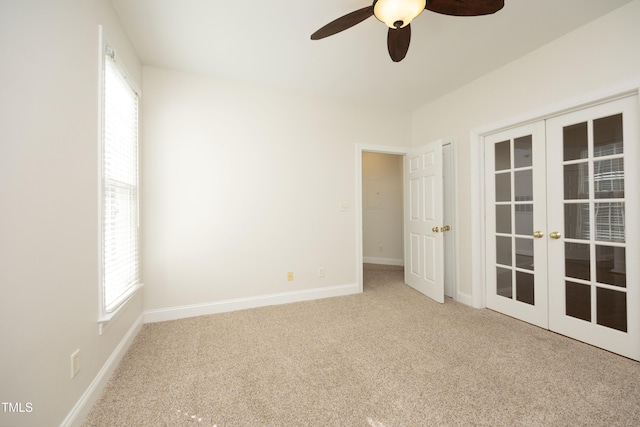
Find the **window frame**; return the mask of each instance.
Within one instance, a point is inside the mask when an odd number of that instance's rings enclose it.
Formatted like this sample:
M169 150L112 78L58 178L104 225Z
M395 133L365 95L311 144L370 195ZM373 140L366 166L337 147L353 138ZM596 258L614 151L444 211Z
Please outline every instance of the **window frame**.
M141 91L130 76L118 55L114 45L106 37L102 26L99 26L99 93L98 100L99 104L98 125L98 218L99 263L98 292L99 313L98 322L100 336L110 321L116 317L127 303L143 286L141 279L140 217L139 142L139 127ZM105 300L105 231L106 217L105 208L107 204L105 168L106 124L106 81L107 71L106 67L109 60L114 61L116 68L137 98L136 116L136 164L135 193L136 223L137 229L135 243L135 259L137 273L134 281L123 294L113 299L113 303ZM106 305L113 305L111 308Z

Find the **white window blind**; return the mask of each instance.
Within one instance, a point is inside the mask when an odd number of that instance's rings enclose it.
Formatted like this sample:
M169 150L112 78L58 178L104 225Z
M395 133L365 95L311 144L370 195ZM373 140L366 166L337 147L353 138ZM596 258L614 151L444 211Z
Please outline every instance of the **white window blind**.
M139 244L138 221L138 95L127 80L126 75L116 61L115 52L107 46L105 50L104 64L103 125L102 178L103 191L102 252L102 306L103 314L113 313L139 287Z

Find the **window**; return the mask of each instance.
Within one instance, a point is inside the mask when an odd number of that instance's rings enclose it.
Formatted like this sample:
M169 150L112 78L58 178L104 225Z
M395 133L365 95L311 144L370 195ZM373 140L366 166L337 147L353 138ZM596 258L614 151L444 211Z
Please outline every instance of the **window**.
M139 260L138 180L138 95L120 64L115 51L107 44L103 44L103 67L101 177L101 287L100 291L101 305L101 321L109 320L116 312L135 292L140 287Z

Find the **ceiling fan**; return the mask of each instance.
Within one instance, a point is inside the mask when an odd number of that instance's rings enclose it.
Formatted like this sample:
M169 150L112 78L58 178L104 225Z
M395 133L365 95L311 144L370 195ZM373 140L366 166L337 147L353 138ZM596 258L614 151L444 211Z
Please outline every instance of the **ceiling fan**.
M504 7L504 0L374 0L373 4L340 17L319 29L311 35L311 40L318 40L335 34L352 27L370 17L374 16L389 27L387 39L388 50L391 58L394 62L400 62L406 55L410 44L411 32L410 22L426 9L438 13L455 16L477 16L495 13Z

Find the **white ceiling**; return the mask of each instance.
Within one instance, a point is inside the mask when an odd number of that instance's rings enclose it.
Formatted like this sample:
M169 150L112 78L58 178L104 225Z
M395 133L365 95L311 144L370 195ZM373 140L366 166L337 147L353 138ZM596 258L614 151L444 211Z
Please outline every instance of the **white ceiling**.
M251 1L195 0L111 0L143 64L212 75L217 77L284 88L291 90L377 105L391 106L410 111L459 87L633 0L506 0L504 8L496 14L482 17L451 17L426 11L413 21L411 46L406 58L401 63L393 63L388 55L386 44L387 27L373 17L343 32L322 40L310 41L311 33L336 18L370 4L368 0L255 0Z

